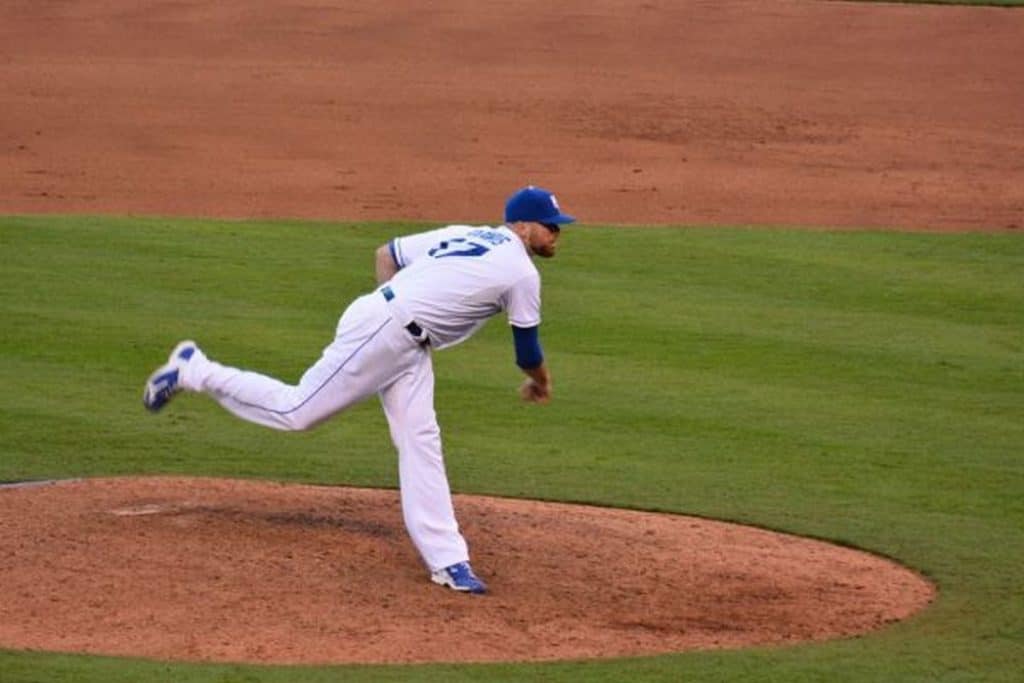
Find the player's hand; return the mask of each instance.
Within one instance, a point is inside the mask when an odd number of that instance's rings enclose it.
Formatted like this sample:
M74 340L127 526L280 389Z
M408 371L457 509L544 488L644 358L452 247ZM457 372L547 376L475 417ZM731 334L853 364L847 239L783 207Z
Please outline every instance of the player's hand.
M531 378L527 378L520 386L519 393L522 400L527 402L543 404L549 402L551 395L549 385L541 385Z

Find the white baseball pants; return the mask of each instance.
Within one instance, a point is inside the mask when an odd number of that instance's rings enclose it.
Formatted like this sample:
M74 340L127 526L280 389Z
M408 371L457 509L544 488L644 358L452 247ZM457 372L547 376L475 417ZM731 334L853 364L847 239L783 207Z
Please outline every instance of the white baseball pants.
M429 569L434 571L469 559L467 545L458 528L442 454L440 431L434 408L434 379L430 350L421 346L393 315L389 306L378 291L357 298L340 317L334 341L325 348L320 359L305 372L295 387L261 374L225 366L208 359L199 349L185 366L181 381L184 388L210 395L229 411L242 419L272 428L290 431L308 429L376 393L380 398L399 457L399 475L403 515L408 533Z

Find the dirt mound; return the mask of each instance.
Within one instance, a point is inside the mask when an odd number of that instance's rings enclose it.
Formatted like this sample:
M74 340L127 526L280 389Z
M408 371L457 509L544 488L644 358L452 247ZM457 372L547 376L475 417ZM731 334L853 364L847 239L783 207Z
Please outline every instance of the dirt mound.
M455 503L472 549L475 567L492 589L485 597L456 594L430 582L403 529L396 491L189 478L119 478L0 488L0 586L0 647L200 661L280 663L354 663L531 660L608 657L825 639L867 632L921 610L934 596L929 582L893 562L853 549L747 527L683 516L474 496L455 496Z

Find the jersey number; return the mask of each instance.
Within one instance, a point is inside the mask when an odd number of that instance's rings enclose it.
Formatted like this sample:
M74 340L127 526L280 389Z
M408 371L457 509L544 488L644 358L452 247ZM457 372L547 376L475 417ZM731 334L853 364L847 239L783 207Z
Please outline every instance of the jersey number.
M488 252L490 248L481 244L469 241L464 238L454 238L449 240L441 242L438 246L433 248L428 251L428 255L435 258L439 258L457 256L467 256L471 257L480 256Z

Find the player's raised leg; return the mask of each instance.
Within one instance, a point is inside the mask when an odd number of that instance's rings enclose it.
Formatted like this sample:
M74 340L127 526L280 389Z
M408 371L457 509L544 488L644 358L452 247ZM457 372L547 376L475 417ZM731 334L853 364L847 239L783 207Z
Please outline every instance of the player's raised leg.
M147 384L145 401L154 411L163 406L175 392L184 389L208 394L229 411L242 419L276 429L291 431L308 429L354 404L373 395L382 386L389 383L398 370L393 361L394 336L408 334L393 322L382 300L378 303L371 297L361 297L349 307L339 322L335 340L326 348L318 361L306 371L295 386L266 375L225 365L211 360L193 343L189 342L186 355L176 349L169 363L156 371ZM165 396L159 406L148 398Z

